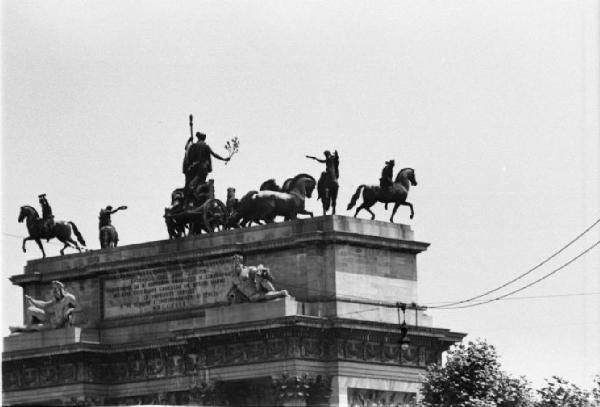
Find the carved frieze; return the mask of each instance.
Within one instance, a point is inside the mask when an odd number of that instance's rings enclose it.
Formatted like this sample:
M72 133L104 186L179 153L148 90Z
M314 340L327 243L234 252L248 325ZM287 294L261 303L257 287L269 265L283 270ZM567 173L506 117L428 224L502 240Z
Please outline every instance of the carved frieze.
M39 372L38 368L28 368L23 370L22 381L23 386L26 387L32 387L39 386Z
M256 361L265 360L267 355L267 347L265 341L253 341L247 343L246 349L247 355L247 361Z
M142 379L146 377L146 364L144 356L141 352L136 352L129 355L128 358L128 364L129 376L133 379Z
M286 356L286 342L284 339L276 338L268 340L267 345L267 354L270 359L278 359L282 358Z
M315 339L311 338L302 338L301 344L302 350L301 354L306 357L313 358L322 359L325 355L325 341L319 338Z
M331 377L303 375L289 376L284 374L280 377L272 379L273 400L279 405L308 405L310 406L328 404L327 402L331 395Z
M46 386L56 384L58 383L58 370L56 366L50 365L46 365L39 368L39 386Z
M401 363L407 365L417 365L419 360L418 355L419 355L418 348L415 346L409 345L406 349L402 349L401 352Z
M8 371L4 370L3 372L2 381L3 387L5 391L9 391L16 390L22 387L21 384L21 378L20 371Z
M212 366L225 364L225 347L222 345L215 346L211 346L207 348L206 353L206 366Z
M147 376L151 378L154 377L165 377L165 365L164 360L160 357L155 357L147 360Z
M58 381L63 384L74 383L77 379L77 368L76 364L72 363L67 363L58 365Z
M240 343L233 344L227 345L226 350L226 363L239 363L245 361L246 358L245 345Z
M412 407L416 406L416 394L414 393L388 391L367 389L348 388L348 405L355 407L369 407L373 406L384 407Z
M401 350L396 336L374 335L370 336L359 330L340 332L333 335L331 331L292 327L254 332L247 335L228 335L204 339L193 338L184 345L166 344L159 348L125 351L109 354L94 354L76 357L72 362L67 359L41 358L25 363L11 361L3 363L4 387L8 390L31 389L41 386L53 386L75 383L115 384L178 376L193 376L212 367L290 359L305 359L321 361L339 360L423 367L439 359L439 350L414 343L405 350Z
M352 359L356 359L360 360L364 359L364 343L360 340L345 340L345 358Z

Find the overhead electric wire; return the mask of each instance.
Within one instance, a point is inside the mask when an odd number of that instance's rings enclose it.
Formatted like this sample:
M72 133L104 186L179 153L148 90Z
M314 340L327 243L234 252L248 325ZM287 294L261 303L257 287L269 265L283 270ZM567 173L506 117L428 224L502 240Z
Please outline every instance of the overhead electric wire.
M592 245L574 257L557 268L539 278L528 284L498 297L474 303L467 304L463 305L449 306L443 306L429 307L427 308L444 309L457 309L468 308L486 304L495 301L502 299L522 291L548 278L577 260L596 247L600 244L600 239Z
M495 288L473 297L464 300L451 302L437 306L433 305L427 307L430 308L434 308L449 307L474 301L487 295L500 290L513 283L523 278L547 263L565 250L582 237L593 228L600 223L600 218L596 220L596 221L557 251L530 269L505 283Z

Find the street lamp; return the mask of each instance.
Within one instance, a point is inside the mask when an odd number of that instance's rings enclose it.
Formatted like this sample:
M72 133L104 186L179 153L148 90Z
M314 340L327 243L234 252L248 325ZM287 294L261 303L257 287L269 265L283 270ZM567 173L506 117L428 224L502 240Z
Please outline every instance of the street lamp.
M408 337L408 329L406 323L405 317L406 305L405 303L401 303L397 303L398 314L398 318L400 326L400 334L399 345L402 350L407 350L410 345L410 340ZM402 322L400 322L400 309L402 312Z

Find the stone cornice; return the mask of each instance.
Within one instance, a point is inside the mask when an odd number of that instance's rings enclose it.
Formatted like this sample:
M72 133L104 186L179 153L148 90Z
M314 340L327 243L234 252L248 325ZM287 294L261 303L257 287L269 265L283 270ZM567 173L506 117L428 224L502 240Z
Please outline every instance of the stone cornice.
M157 340L149 337L147 341L139 340L134 342L120 343L77 343L27 350L22 350L3 353L3 361L18 360L26 358L44 357L86 352L105 354L142 349L163 348L184 344L191 340L215 343L230 343L265 340L269 338L283 338L298 335L302 337L319 337L323 335L355 340L381 342L395 341L399 335L398 325L392 324L386 324L337 318L332 319L320 317L294 316L238 324L224 325L216 327L174 330L170 337ZM466 335L448 329L408 326L410 338L417 341L427 338L448 344L459 341Z

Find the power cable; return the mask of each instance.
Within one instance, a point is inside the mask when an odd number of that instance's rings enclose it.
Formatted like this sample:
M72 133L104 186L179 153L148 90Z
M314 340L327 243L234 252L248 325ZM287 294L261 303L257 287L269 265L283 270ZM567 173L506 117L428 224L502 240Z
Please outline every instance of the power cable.
M501 285L495 288L473 297L464 300L447 303L439 306L429 306L428 308L450 307L451 306L462 304L476 300L494 292L498 291L503 288L523 278L539 268L555 257L561 253L582 237L595 226L600 223L600 218L595 221L595 222L574 238L557 251L530 269L520 275Z
M541 277L526 285L498 297L474 303L464 305L454 306L439 306L427 307L433 309L457 309L468 308L486 304L495 301L502 299L514 294L522 291L548 278L569 265L574 262L599 245L600 245L600 239L592 245L586 249L570 260L564 263L557 268Z

